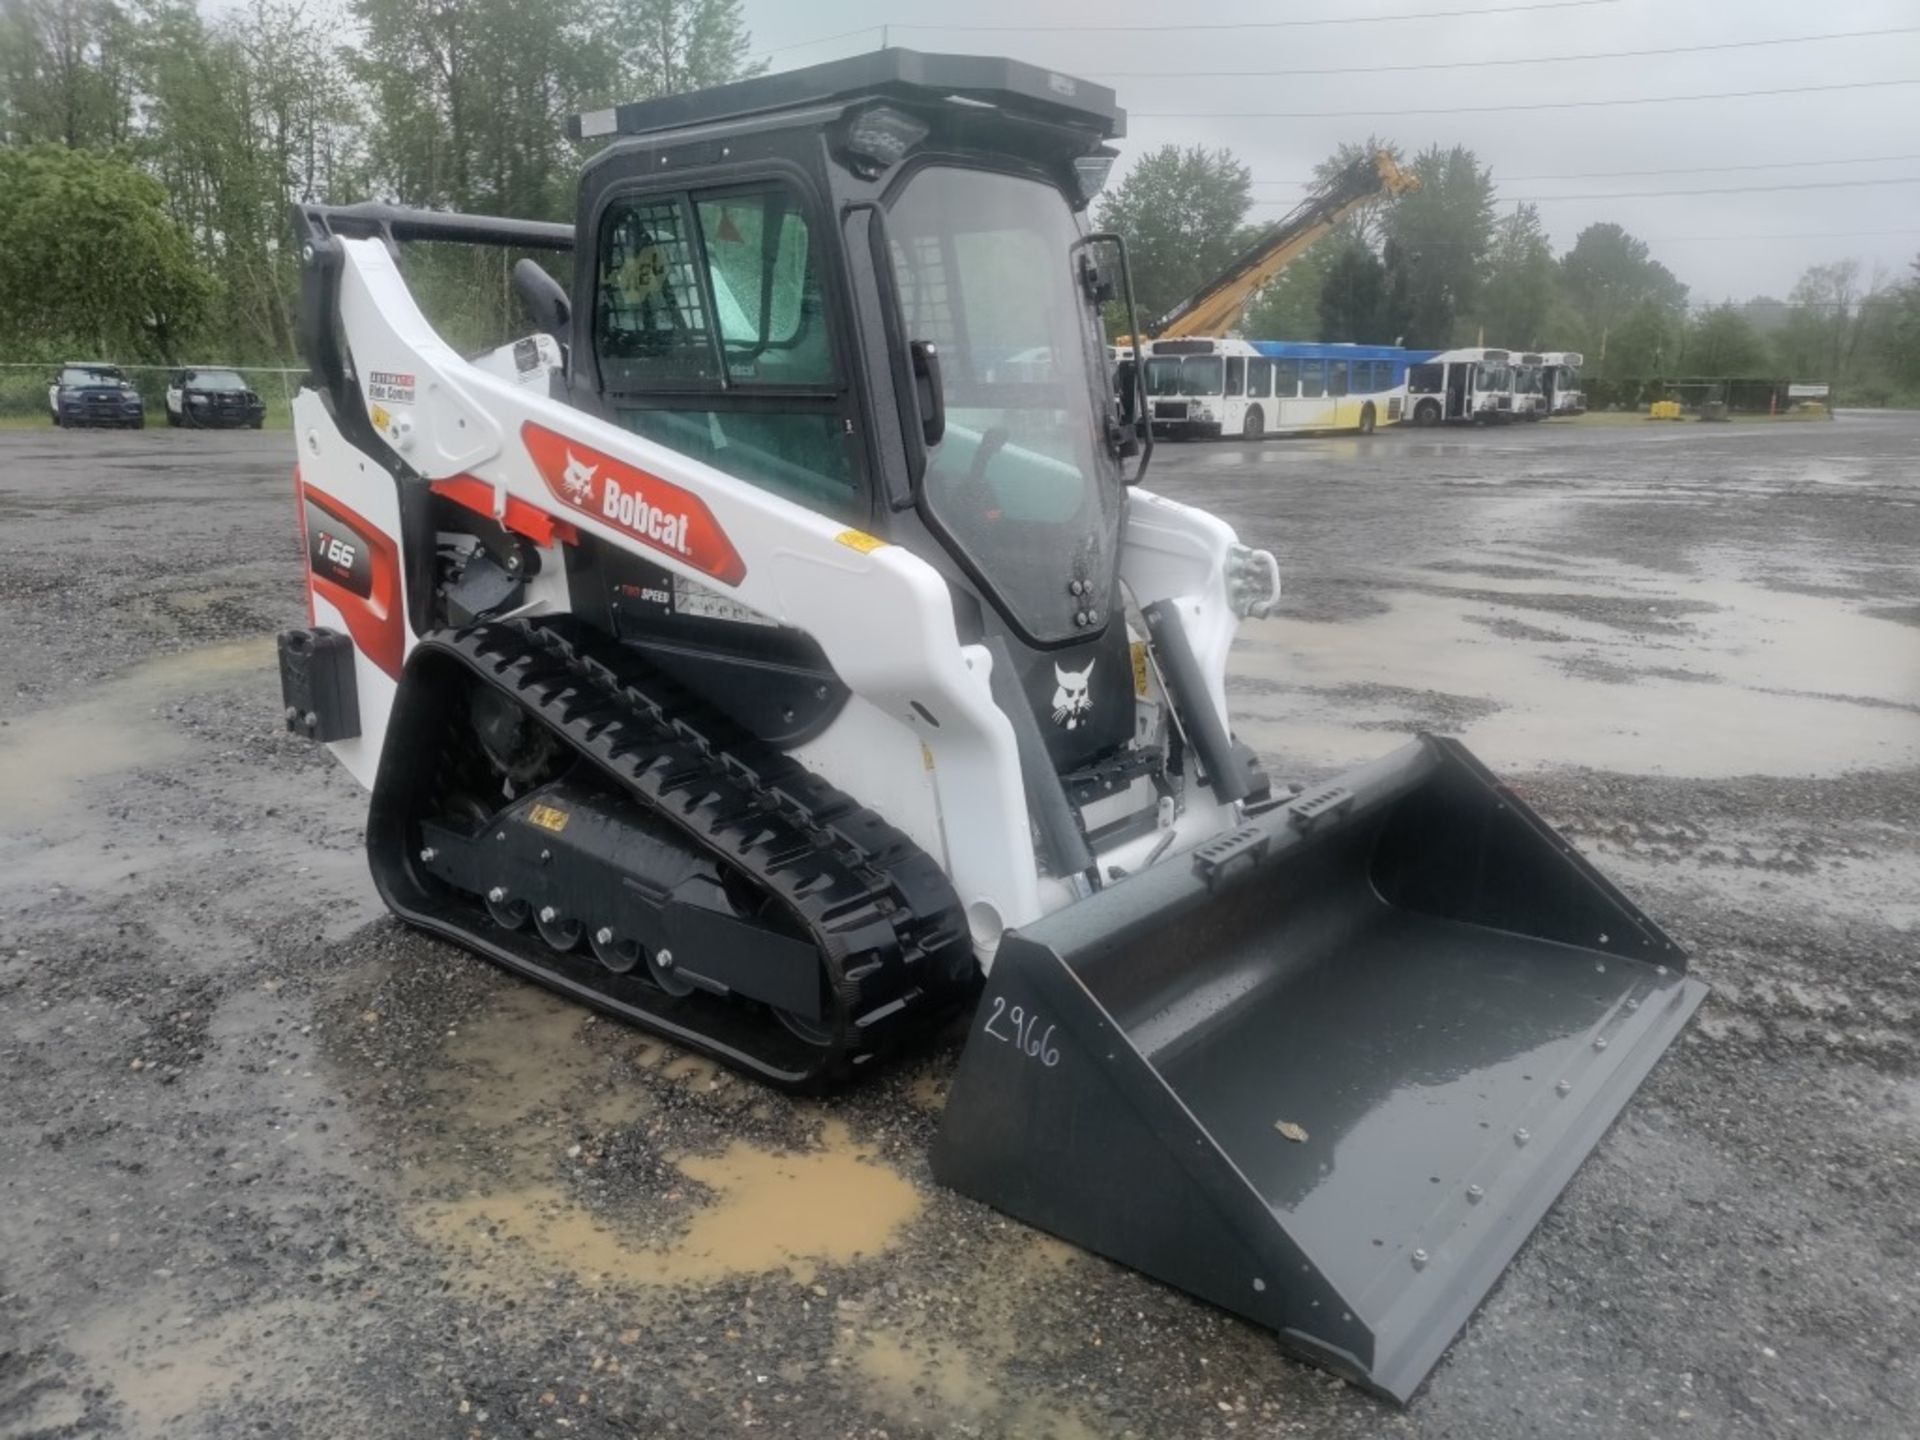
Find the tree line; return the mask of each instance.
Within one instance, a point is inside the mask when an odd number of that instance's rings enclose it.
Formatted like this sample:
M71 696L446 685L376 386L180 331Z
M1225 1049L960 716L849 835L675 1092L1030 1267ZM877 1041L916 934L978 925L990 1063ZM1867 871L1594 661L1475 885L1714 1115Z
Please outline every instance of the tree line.
M1248 305L1241 329L1249 337L1445 347L1476 344L1582 352L1590 388L1629 397L1656 378L1766 377L1825 381L1853 403L1920 402L1920 259L1909 277L1864 276L1857 260L1845 259L1807 268L1788 295L1690 307L1688 288L1636 237L1613 222L1589 224L1564 254L1556 254L1533 204L1499 215L1493 172L1467 147L1434 145L1407 160L1390 144L1371 137L1363 144L1345 144L1315 168L1314 184L1327 181L1357 159L1385 147L1420 180L1419 189L1353 216L1292 264ZM1140 304L1147 315L1163 313L1254 242L1267 226L1248 223L1254 204L1252 173L1229 150L1167 146L1143 155L1101 201L1098 223L1128 236Z
M565 118L587 109L724 82L750 71L739 0L253 0L209 19L192 0L0 0L0 359L60 359L71 353L164 362L195 358L261 363L292 357L297 268L285 214L290 201L345 203L366 199L538 218L568 218L579 150L564 137ZM479 326L505 290L501 257L465 253L431 257L421 278Z
M371 199L537 218L566 218L581 150L563 136L566 116L619 102L718 84L752 72L740 0L253 0L208 18L193 0L0 0L0 359L50 361L81 353L120 360L278 362L293 358L297 264L285 218L289 202ZM1920 395L1920 275L1895 283L1844 260L1810 268L1787 297L1689 309L1686 287L1622 226L1596 223L1556 256L1532 205L1497 216L1494 176L1470 149L1431 147L1408 161L1420 190L1351 219L1292 265L1247 309L1245 333L1284 338L1577 349L1593 379L1624 383L1651 376L1771 374L1830 381L1856 401ZM1097 223L1129 235L1142 307L1160 314L1252 240L1253 179L1229 151L1167 147L1145 154L1101 202ZM409 273L424 305L456 343L496 342L508 312L506 256L444 246L413 261ZM1323 180L1382 142L1344 145L1315 169Z

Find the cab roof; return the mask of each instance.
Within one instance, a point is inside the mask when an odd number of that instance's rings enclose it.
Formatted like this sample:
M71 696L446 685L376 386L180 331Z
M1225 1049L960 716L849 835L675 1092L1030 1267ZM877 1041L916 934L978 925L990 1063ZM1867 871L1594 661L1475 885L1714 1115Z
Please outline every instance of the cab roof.
M1125 111L1116 105L1116 94L1105 86L1007 58L927 53L896 47L684 94L630 103L571 117L566 130L572 140L640 136L830 104L889 99L990 108L1088 132L1090 139L1105 141L1125 135Z

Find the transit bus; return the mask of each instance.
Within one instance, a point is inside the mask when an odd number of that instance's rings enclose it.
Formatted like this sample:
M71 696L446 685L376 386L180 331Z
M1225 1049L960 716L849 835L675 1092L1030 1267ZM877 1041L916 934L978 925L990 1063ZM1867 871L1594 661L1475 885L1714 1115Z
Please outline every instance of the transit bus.
M1549 416L1577 416L1585 413L1586 407L1580 381L1580 371L1584 357L1578 352L1544 352L1541 357L1543 363L1542 374L1545 413Z
M1471 423L1504 423L1513 416L1513 373L1508 350L1495 348L1462 348L1435 352L1410 352L1408 359L1405 406L1408 417L1415 425L1427 426L1448 422Z
M1544 354L1536 352L1517 352L1512 355L1512 417L1517 420L1538 421L1546 417L1546 405L1544 390Z
M1399 347L1196 338L1149 341L1141 345L1153 432L1167 436L1232 435L1252 440L1275 434L1344 430L1371 434L1377 425L1400 421L1406 400L1407 352Z

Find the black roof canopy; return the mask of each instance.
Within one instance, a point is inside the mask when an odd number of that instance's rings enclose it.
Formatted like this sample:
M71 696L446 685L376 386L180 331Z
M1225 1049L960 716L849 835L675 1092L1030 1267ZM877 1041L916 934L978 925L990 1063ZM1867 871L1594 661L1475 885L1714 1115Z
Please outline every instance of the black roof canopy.
M567 132L573 140L637 136L839 102L892 98L919 102L955 100L1087 131L1091 140L1106 141L1125 135L1125 116L1110 88L1008 58L926 53L900 48L888 48L800 69L762 76L685 94L629 103L569 118Z

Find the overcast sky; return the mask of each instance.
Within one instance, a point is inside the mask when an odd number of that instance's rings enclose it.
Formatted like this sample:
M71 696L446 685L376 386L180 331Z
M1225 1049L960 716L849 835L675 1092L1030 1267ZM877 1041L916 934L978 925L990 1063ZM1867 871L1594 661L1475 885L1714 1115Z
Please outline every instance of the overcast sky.
M744 0L756 52L782 70L878 47L886 23L892 43L921 49L1009 55L1113 85L1130 116L1117 176L1140 151L1163 144L1226 146L1253 169L1258 216L1278 217L1300 194L1297 182L1340 141L1378 132L1411 152L1432 143L1469 145L1492 170L1507 212L1515 198L1535 199L1558 252L1598 219L1624 224L1689 286L1694 304L1788 292L1804 266L1850 255L1901 280L1920 247L1920 0L1324 0L894 0ZM1859 87L1719 100L1445 114L1413 111L1786 89L1811 86ZM1776 40L1802 43L1538 63L1539 58ZM1351 24L1355 17L1512 8L1512 12ZM1530 62L1465 68L1324 73L1496 59ZM1202 30L1201 25L1331 19L1347 23ZM1222 112L1284 112L1313 118L1211 118ZM1233 77L1189 73L1221 70L1311 72ZM945 25L1065 28L988 30L940 28ZM1804 37L1905 30L1817 42ZM1595 174L1685 168L1686 174ZM1840 187L1835 181L1896 182Z

